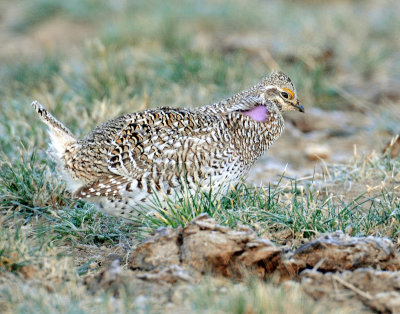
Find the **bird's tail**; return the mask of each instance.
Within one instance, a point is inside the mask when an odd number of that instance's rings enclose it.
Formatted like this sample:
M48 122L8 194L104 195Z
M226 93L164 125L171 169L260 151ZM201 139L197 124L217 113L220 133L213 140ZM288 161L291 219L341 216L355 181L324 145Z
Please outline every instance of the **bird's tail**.
M52 145L55 153L60 157L62 156L66 148L72 144L76 142L75 136L59 121L38 102L34 101L32 104L32 106L38 114L40 118L48 127Z

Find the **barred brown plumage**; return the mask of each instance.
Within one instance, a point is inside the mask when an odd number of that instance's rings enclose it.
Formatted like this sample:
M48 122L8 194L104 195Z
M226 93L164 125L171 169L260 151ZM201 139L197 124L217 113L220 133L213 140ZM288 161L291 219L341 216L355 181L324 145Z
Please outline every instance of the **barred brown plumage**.
M218 103L194 109L159 108L124 115L101 124L85 137L79 140L35 100L32 105L39 115L42 121L48 125L51 138L52 150L73 197L80 199L87 199L99 205L100 209L112 215L128 218L136 213L135 206L151 203L151 194L173 195L175 189L183 189L183 185L190 190L218 191L223 195L229 188L232 183L237 182L280 135L284 127L284 122L281 112L288 111L304 111L298 100L295 88L289 77L282 73L273 73L255 86Z

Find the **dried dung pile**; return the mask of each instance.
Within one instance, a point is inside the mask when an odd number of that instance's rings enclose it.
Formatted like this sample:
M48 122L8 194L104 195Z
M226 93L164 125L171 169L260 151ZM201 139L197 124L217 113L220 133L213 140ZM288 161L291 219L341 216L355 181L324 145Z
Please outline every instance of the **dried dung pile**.
M362 303L371 309L381 312L400 312L400 260L391 241L387 239L372 237L355 238L339 232L324 235L293 250L284 249L264 238L259 238L250 228L243 226L232 229L219 225L206 215L201 215L185 227L176 229L166 228L158 230L132 252L128 264L130 275L139 280L161 284L189 283L193 284L206 274L239 280L247 276L255 276L263 280L270 279L277 283L289 280L299 282L304 291L316 299L328 298L330 300ZM100 274L96 281L100 283L106 278L113 278L118 281L114 266ZM111 285L107 279L107 286ZM109 277L108 271L112 273Z

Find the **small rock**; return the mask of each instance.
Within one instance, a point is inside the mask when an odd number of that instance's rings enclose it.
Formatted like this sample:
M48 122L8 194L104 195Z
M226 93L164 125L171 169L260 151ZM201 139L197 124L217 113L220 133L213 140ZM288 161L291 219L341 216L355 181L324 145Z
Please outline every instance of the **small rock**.
M351 236L353 234L353 230L354 230L353 226L349 225L345 228L345 232L346 234Z
M317 161L322 159L324 160L329 159L331 155L331 151L328 145L320 144L311 144L305 148L305 152L308 159L312 161Z

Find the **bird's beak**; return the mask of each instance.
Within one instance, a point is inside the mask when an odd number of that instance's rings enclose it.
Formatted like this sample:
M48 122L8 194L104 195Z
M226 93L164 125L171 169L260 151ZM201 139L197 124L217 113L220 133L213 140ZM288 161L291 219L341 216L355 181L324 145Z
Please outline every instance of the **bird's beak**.
M304 105L302 105L297 101L296 105L293 106L299 111L303 113L305 112L305 110L303 106Z

